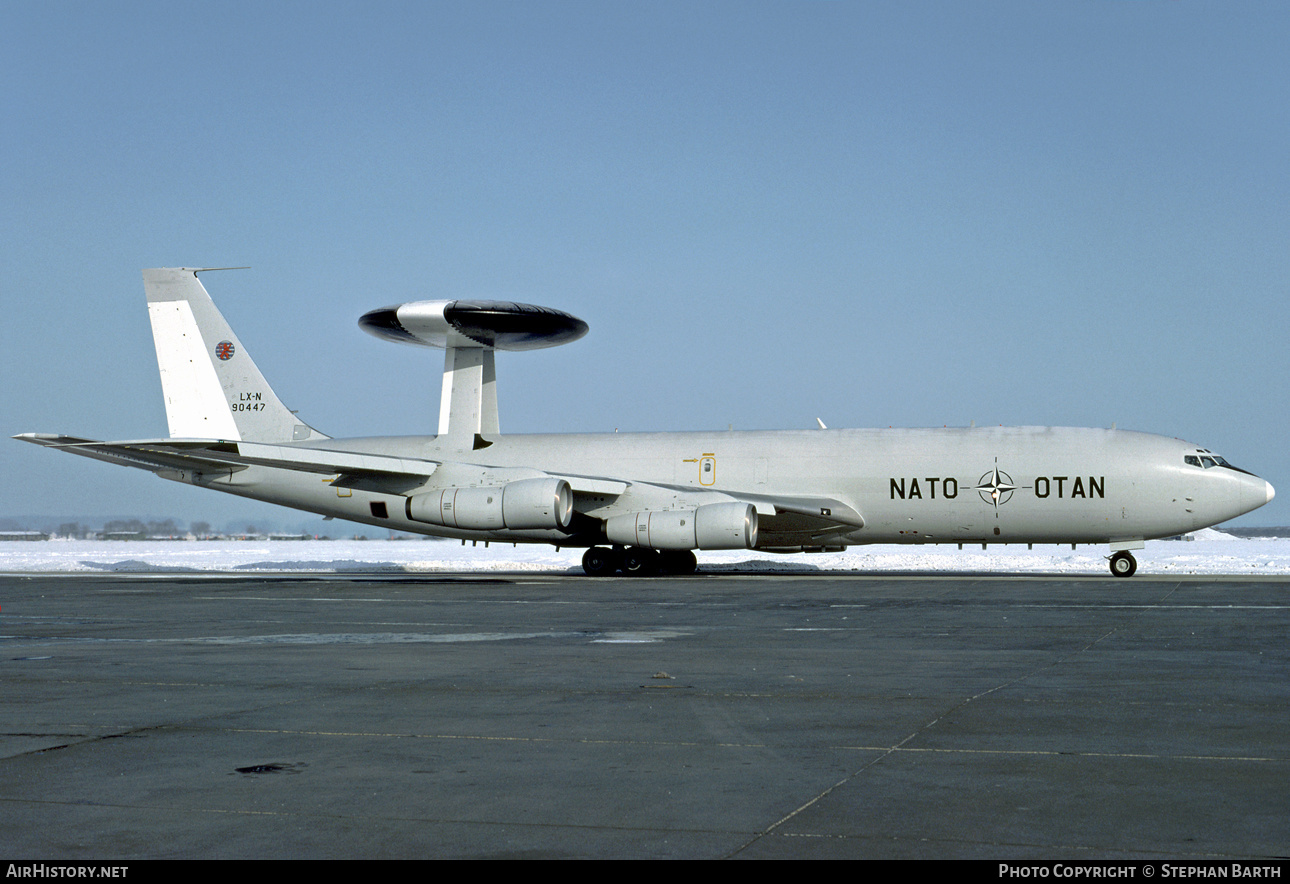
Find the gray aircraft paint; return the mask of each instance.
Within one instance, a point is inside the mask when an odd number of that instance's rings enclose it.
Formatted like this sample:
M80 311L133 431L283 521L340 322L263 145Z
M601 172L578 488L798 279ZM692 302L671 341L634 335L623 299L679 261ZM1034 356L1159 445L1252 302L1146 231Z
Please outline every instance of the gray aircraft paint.
M439 436L331 439L301 421L282 405L190 269L176 268L143 271L172 438L114 443L26 433L15 438L154 472L165 478L327 515L415 533L480 540L587 546L606 542L605 531L630 515L684 522L686 514L712 504L744 504L757 549L833 549L865 543L1097 543L1117 550L1140 549L1144 540L1187 532L1241 515L1271 501L1274 489L1261 478L1226 465L1200 466L1203 448L1177 439L1114 429L1027 427L541 435L502 435L498 430L493 348L531 349L544 343L530 336L498 337L476 347L490 307L543 319L557 344L585 333L586 324L558 311L494 302L421 302L373 311L363 318L364 329L387 339L446 347L445 384ZM514 489L566 488L572 492L574 522L567 531L549 527L465 529L408 518L427 511L424 495L497 488L522 480ZM541 500L534 500L522 524L556 524ZM740 507L706 509L729 522L729 535L738 528ZM450 326L457 316L473 322L465 338ZM494 507L491 492L461 496Z
M679 508L718 496L758 503L760 497L821 497L839 500L863 515L864 527L835 536L847 543L990 542L1067 542L1104 543L1127 538L1148 539L1182 533L1232 518L1267 503L1267 483L1245 473L1188 467L1182 459L1198 446L1165 437L1120 430L1069 428L970 428L502 436L486 450L486 465L500 467L539 466L553 476L631 477L630 493L614 496L577 493L576 510L601 518L651 507ZM386 437L323 442L328 449L437 460L455 454L436 446L434 437ZM996 506L977 489L996 464L1019 487ZM705 454L717 464L713 485L701 485L700 460ZM780 546L763 514L763 547ZM905 477L906 498L892 497L891 482ZM765 482L757 483L757 461L767 461ZM954 498L945 495L946 478L958 484ZM1046 498L1036 495L1036 480L1047 481ZM345 517L361 516L361 502L355 501ZM1101 484L1102 495L1090 494L1090 476ZM911 497L912 480L919 481L921 497ZM548 533L536 539L559 541Z

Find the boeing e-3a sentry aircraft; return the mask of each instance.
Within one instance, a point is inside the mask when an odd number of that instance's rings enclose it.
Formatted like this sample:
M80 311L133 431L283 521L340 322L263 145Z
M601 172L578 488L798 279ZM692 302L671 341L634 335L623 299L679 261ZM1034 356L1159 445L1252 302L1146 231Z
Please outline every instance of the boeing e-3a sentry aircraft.
M494 352L565 344L586 334L587 323L560 311L510 302L456 300L410 302L369 312L358 321L363 330L388 340L446 350L438 435L332 439L297 418L274 393L197 278L199 269L173 268L142 271L171 435L166 439L107 442L63 435L23 434L16 439L149 471L167 479L399 531L474 540L543 543L586 549L582 568L591 575L694 571L696 550L831 551L871 543L1082 543L1108 546L1111 574L1130 577L1145 540L1192 531L1247 513L1273 500L1272 485L1209 451L1180 440L1129 431L1051 427L833 430L555 435L503 435L499 427Z

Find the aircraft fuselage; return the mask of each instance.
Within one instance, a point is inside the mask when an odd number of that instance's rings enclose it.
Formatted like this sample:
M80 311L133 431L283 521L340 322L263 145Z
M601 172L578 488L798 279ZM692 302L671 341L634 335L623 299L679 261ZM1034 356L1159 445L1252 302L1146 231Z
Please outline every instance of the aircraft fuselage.
M623 476L673 493L675 509L707 491L743 496L816 495L841 500L863 515L864 527L818 539L815 531L794 531L790 520L763 515L757 548L770 549L876 543L1102 543L1173 536L1232 518L1267 503L1270 486L1257 476L1226 466L1203 468L1184 461L1201 449L1184 441L1151 434L1107 429L1003 427L936 429L868 429L499 436L480 451L445 451L437 437L371 437L296 444L306 448L433 460L448 457L486 467L589 476ZM225 477L199 476L196 483L234 493L401 531L470 539L585 545L563 532L551 530L471 531L426 524L406 517L403 494L329 485L326 479L268 467L254 467ZM594 492L576 492L576 510L602 520L634 509L630 487L627 494L606 495L599 506Z

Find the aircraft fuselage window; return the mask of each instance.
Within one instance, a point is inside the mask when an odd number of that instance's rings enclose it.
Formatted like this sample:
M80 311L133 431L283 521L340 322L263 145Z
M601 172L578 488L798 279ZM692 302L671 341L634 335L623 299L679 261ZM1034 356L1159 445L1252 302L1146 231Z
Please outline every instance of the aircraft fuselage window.
M1185 463L1193 466L1200 467L1201 465L1200 459L1194 455L1185 455Z

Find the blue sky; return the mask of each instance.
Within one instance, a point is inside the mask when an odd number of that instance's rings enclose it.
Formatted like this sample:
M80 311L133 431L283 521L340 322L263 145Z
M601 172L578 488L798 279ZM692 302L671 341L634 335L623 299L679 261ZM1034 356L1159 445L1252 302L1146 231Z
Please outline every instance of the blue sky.
M355 324L364 311L405 300L466 297L513 299L556 307L587 320L592 333L567 348L498 356L504 432L807 427L1015 424L1110 426L1158 432L1212 447L1285 491L1243 524L1290 524L1286 393L1290 226L1290 6L1271 2L1025 2L971 3L7 3L0 12L0 146L3 433L63 432L117 440L166 435L139 269L149 266L252 266L204 281L282 399L329 435L432 433L437 420L441 355L369 338ZM295 519L281 511L8 441L0 458L0 513L139 514L190 519Z

